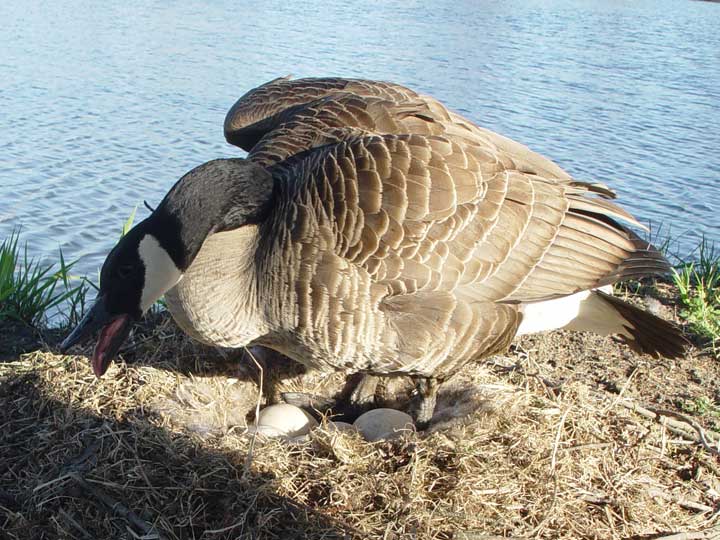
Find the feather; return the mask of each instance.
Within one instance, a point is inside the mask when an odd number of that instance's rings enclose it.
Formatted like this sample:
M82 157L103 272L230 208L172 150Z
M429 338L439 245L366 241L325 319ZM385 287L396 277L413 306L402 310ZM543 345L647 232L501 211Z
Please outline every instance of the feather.
M546 309L558 309L562 326L619 333L634 347L652 354L678 355L685 345L674 327L619 300L591 291L619 280L661 274L670 268L661 254L624 225L641 226L632 215L612 201L616 194L603 184L576 181L552 161L507 138L476 125L434 99L393 83L337 78L297 79L281 78L258 87L241 97L228 112L224 125L226 140L249 151L248 160L266 169L276 182L271 209L250 236L227 230L244 247L228 251L230 260L252 274L239 276L211 250L227 245L213 234L179 287L182 293L171 309L185 327L209 342L240 344L254 331L254 338L314 368L447 377L471 360L503 351L519 329L540 328ZM207 297L218 299L217 290L227 291L234 282L243 301L227 300L226 307L202 307ZM244 308L235 318L249 317L241 323L227 317L227 303ZM202 278L204 269L224 268L223 274Z

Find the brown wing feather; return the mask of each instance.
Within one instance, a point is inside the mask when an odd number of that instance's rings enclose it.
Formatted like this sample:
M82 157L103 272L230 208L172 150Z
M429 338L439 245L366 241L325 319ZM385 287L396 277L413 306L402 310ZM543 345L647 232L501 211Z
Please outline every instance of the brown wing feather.
M522 145L493 132L479 127L460 115L449 110L437 100L397 84L357 79L329 78L310 78L294 80L287 77L271 81L247 93L237 101L227 114L225 121L225 134L228 141L250 152L250 158L265 166L270 166L300 152L353 137L374 134L424 134L441 135L483 148L489 148L507 169L564 181L571 181L570 177L553 162ZM608 194L612 194L606 187L600 186Z
M224 126L224 133L228 142L249 152L264 135L283 124L294 109L334 94L348 93L363 97L377 97L396 102L402 102L414 99L418 94L411 90L396 84L355 79L331 78L308 78L293 80L288 77L283 77L268 82L248 92L237 100L226 115Z
M422 291L454 291L458 298L479 302L540 300L588 289L625 276L666 271L667 267L661 256L612 218L626 214L606 200L593 197L598 187L506 168L511 161L494 145L430 135L382 135L350 139L289 159L272 170L295 192L294 198L304 198L303 209L313 208L310 218L332 229L333 245L328 247L345 260L365 269L375 283L386 286L390 294L410 294Z
M287 109L274 118L280 123L261 137L255 144L247 158L267 167L301 152L328 144L336 143L349 138L377 134L408 133L419 133L430 134L442 132L442 127L425 114L427 109L424 103L419 101L400 104L381 98L363 98L349 93L331 95L298 107Z

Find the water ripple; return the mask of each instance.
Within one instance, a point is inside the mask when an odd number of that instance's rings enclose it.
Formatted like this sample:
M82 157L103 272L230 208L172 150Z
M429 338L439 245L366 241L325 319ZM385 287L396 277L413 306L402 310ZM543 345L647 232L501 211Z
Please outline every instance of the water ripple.
M179 176L192 167L211 158L241 155L222 140L222 122L226 109L249 88L276 76L344 75L394 80L430 93L481 124L516 139L549 156L579 178L607 182L619 191L623 203L640 218L681 236L678 250L687 253L702 234L720 242L720 69L720 36L715 27L720 5L705 2L641 1L629 4L560 0L498 3L461 0L372 2L372 6L333 1L318 4L257 0L237 4L227 0L162 3L144 0L110 3L29 1L1 3L0 109L4 112L0 139L0 239L20 225L33 255L54 257L60 245L70 258L82 258L78 271L94 275L132 208L138 205L138 219L147 214L142 201L155 205Z

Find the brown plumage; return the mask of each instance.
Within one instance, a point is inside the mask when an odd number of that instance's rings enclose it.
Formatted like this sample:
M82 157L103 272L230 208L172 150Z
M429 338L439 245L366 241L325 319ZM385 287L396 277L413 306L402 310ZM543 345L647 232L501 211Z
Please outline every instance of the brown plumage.
M210 235L182 280L168 295L169 308L182 327L199 339L223 346L240 346L252 341L275 349L313 368L382 374L402 374L444 380L469 361L504 351L524 324L531 327L530 316L545 306L570 305L581 314L560 325L547 321L547 328L564 326L620 334L635 347L653 355L680 355L686 343L677 328L620 300L590 290L625 279L666 273L669 267L662 255L619 222L639 225L630 214L611 202L615 194L603 185L575 181L555 164L520 144L479 127L432 99L395 84L336 78L291 80L283 77L247 93L230 109L225 122L225 138L249 152L247 159L265 168L274 178L275 190L269 215L260 223ZM427 403L420 420L429 420Z

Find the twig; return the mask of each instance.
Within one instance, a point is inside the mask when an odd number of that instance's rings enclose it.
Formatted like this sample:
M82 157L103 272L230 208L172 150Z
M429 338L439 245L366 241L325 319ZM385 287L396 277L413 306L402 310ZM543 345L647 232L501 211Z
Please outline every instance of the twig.
M657 488L652 488L648 490L648 494L652 497L657 497L670 502L673 502L684 508L703 513L713 512L715 508L696 502L680 498Z
M152 525L148 523L123 504L115 500L109 495L86 480L76 473L70 473L69 476L85 490L110 509L114 515L124 519L131 525L138 530L142 532L144 538L151 539L160 539L160 536Z
M590 449L599 449L612 447L614 443L604 442L602 443L592 443L580 444L564 448L558 449L564 451L572 451Z
M631 382L635 374L639 371L637 367L633 369L633 370L626 381L618 394L611 404L604 409L601 414L604 415L614 408L617 403L622 399L624 394Z
M526 540L527 537L509 537L505 536L489 535L478 533L471 531L458 531L458 536L455 537L459 540Z
M227 532L236 528L242 526L246 523L246 519L245 518L229 526L223 528L210 530L205 530L202 535L214 534L218 534L222 533Z
M698 442L709 452L716 456L720 456L720 450L711 445L713 443L717 444L720 434L713 432L708 432L695 421L687 416L677 412L668 410L641 406L626 397L625 399L619 402L622 406L642 416L659 422L669 429L673 433L682 437ZM688 429L689 426L695 433ZM674 417L679 420L673 420Z
M67 520L69 524L76 528L85 539L92 540L95 538L89 533L71 516L61 507L59 509L60 514Z
M255 429L251 440L244 466L246 475L249 471L252 463L253 454L258 432L258 426L260 407L263 395L264 371L262 367L248 348L245 348L245 352L249 355L259 371L259 382L258 397L255 408L255 412L254 425Z
M138 540L156 540L160 538L159 536L155 536L155 532L150 534L151 535L139 534L133 530L130 526L126 524L125 528L127 532L133 539Z
M720 531L716 530L712 530L695 532L690 532L674 533L670 535L658 537L655 537L655 540L715 540L720 538Z
M137 465L136 469L140 474L145 481L145 482L152 493L157 496L159 495L157 491L148 477L145 471L145 469L139 457L138 444L137 438L134 442L133 455L136 461Z
M566 418L571 408L568 408L564 413L560 420L557 431L553 446L551 457L550 474L554 474L556 466L556 458L562 432Z
M83 449L80 454L72 458L64 463L60 472L62 476L73 472L78 473L82 473L86 472L94 466L97 459L97 451L100 447L100 441L96 439Z
M714 474L720 477L720 468L719 468L711 461L702 457L700 459L700 463Z
M255 506L256 500L255 498L252 504L248 506L248 507L243 515L242 519L233 524L229 526L218 529L206 530L202 533L202 538L206 535L220 534L237 528L238 527L243 527L237 537L239 538L244 530L244 526L247 522L249 513L251 509Z
M511 373L516 372L527 378L532 378L538 381L547 395L550 395L553 400L557 397L556 393L551 391L559 390L566 381L558 383L541 375L539 367L536 372L530 373L518 360L512 365L506 366L493 361L492 363L488 362L487 364L501 373ZM529 354L523 350L523 353L528 360L531 361Z
M59 482L63 482L68 479L71 475L71 473L67 473L59 476L51 480L38 485L33 488L33 493L37 493L37 492L45 490L51 486ZM41 506L44 502L40 502L37 506Z
M583 501L591 504L602 505L610 505L619 506L618 502L603 491L589 491L581 489L581 493L578 498Z
M673 417L691 426L697 434L699 441L707 451L717 456L720 456L720 450L710 444L713 443L718 444L718 440L716 436L714 441L700 424L693 419L681 413L671 410L650 408L650 410L656 414L668 417Z

